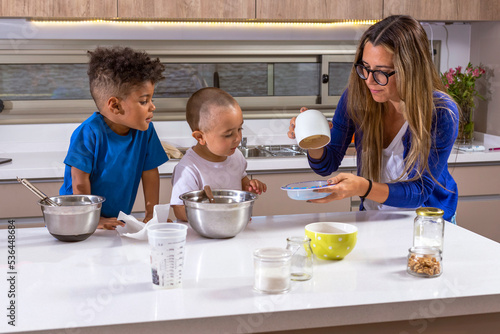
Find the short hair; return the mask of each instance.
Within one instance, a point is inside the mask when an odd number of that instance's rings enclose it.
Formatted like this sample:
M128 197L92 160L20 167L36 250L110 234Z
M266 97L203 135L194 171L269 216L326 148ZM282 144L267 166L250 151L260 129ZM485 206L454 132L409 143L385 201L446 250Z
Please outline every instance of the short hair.
M202 130L206 131L211 128L215 116L212 111L213 108L231 108L239 105L237 101L228 93L221 89L213 87L206 87L195 92L189 99L186 106L186 119L192 131Z
M101 109L102 104L106 102L109 98L114 96L123 98L127 96L133 88L141 85L148 81L154 84L164 79L163 72L165 68L158 58L152 60L146 52L137 52L128 47L120 47L116 46L111 48L103 47L99 47L92 51L87 51L90 57L88 71L90 90L92 96L99 110Z

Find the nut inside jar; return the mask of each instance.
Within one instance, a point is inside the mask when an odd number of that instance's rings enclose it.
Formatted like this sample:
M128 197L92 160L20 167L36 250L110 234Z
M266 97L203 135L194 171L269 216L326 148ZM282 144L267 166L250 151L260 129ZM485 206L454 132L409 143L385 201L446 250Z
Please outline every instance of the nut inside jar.
M438 248L432 247L414 247L409 250L407 269L407 272L413 275L421 277L436 277L441 275L442 271L442 261L441 252Z

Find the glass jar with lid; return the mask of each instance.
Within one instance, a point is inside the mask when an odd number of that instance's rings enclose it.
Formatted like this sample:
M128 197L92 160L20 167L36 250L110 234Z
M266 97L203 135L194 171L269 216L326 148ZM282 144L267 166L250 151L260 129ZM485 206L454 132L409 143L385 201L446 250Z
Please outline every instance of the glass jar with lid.
M423 207L416 210L416 217L414 220L414 224L413 247L434 247L438 249L442 252L443 251L444 231L444 221L443 216L444 212L442 209L429 207Z
M412 275L419 277L423 277L428 278L437 277L441 275L443 270L442 261L442 254L440 250L435 247L420 246L416 247L409 248L407 268L407 272Z
M291 261L292 253L290 250L282 248L261 248L254 251L254 262L255 272L254 289L257 291L267 293L282 293L287 292L290 288Z

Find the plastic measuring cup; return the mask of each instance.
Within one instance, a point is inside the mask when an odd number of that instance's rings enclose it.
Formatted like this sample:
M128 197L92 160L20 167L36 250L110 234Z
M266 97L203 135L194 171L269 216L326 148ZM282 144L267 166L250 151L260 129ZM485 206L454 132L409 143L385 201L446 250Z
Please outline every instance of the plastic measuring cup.
M176 223L159 223L147 227L148 240L151 250L150 260L151 258L152 283L154 288L167 289L180 287L182 283L182 275L184 264L185 245L187 230L187 225Z

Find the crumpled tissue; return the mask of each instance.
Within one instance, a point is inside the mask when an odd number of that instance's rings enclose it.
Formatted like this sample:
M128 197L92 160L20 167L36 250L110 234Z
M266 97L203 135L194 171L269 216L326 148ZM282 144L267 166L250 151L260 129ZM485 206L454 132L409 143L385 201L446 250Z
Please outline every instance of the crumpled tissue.
M154 206L153 218L145 224L143 222L139 221L132 215L127 215L121 211L116 219L124 221L126 226L117 226L116 229L120 236L128 237L140 240L148 240L147 233L147 227L154 224L167 222L169 214L170 204L160 204Z

